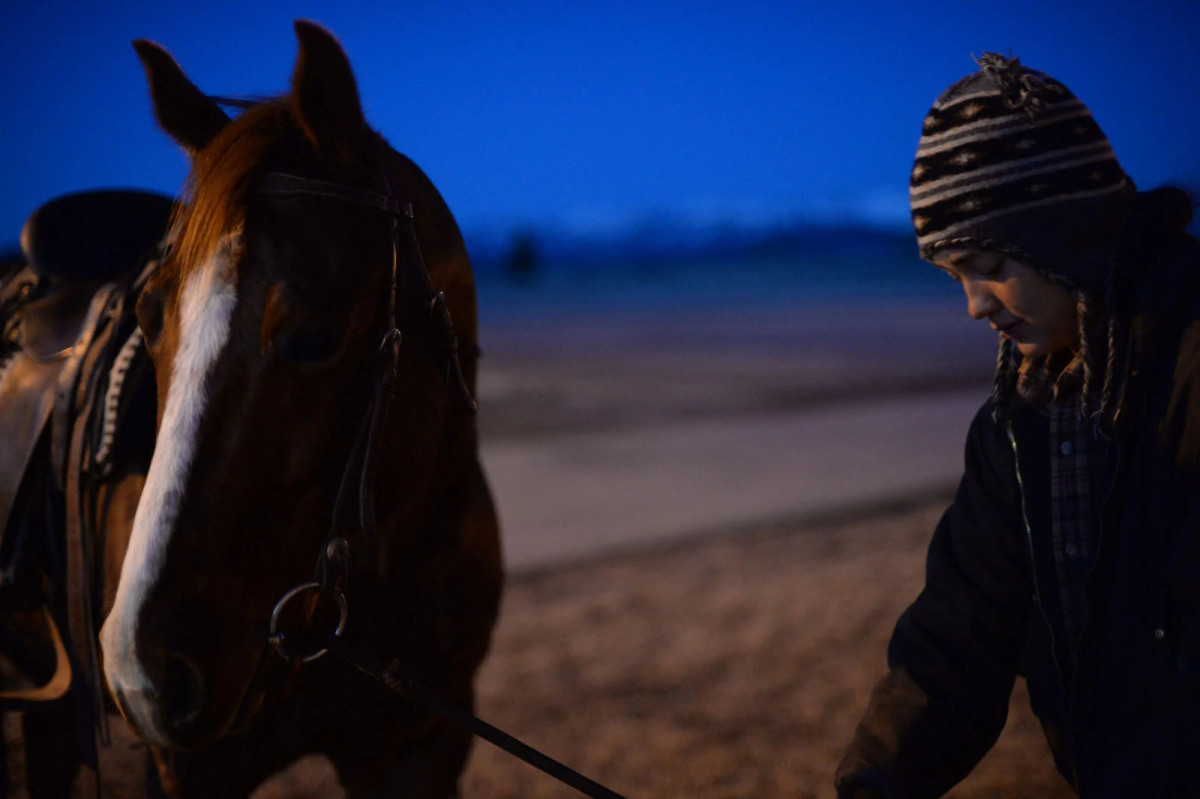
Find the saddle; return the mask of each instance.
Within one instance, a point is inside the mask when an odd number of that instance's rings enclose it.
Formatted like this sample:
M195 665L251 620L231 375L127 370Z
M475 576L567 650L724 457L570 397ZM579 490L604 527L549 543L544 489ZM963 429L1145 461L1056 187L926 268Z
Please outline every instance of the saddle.
M21 258L0 272L0 442L0 604L0 707L27 707L62 697L73 685L85 689L98 710L101 702L93 620L103 565L91 508L95 486L132 458L147 462L153 446L153 376L133 315L134 299L155 264L151 258L173 212L173 201L164 195L132 190L106 190L70 194L49 201L31 214L21 233Z

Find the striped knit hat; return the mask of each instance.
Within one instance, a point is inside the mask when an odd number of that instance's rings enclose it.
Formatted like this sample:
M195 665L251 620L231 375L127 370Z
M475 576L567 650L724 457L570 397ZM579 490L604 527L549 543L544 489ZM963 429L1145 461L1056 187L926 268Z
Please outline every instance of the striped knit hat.
M956 246L1003 252L1070 287L1102 297L1118 237L1126 219L1135 188L1118 163L1109 142L1085 105L1057 80L997 54L987 53L977 60L980 70L956 82L938 98L925 120L910 184L910 203L921 256L930 260L939 249Z

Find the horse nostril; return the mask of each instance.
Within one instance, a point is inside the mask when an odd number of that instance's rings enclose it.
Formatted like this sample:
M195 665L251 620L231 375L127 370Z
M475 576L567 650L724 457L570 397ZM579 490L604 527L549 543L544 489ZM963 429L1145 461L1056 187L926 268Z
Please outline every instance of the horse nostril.
M182 730L195 722L201 713L204 699L204 682L198 668L192 660L186 656L175 653L166 653L164 657L164 668L161 692L161 705L164 717L175 730Z

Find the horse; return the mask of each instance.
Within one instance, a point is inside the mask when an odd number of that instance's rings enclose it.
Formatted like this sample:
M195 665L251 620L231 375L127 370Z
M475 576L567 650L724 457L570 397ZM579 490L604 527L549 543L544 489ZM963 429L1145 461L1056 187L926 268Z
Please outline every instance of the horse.
M127 344L152 364L153 383L137 419L153 449L79 483L96 562L85 596L95 598L82 641L74 640L77 681L87 682L89 649L103 709L115 707L153 754L158 786L168 796L245 797L266 778L306 753L325 754L350 797L453 797L470 749L471 736L324 651L333 638L392 658L446 702L471 711L475 676L487 652L503 584L498 520L479 455L474 400L478 353L474 279L461 232L429 177L367 125L350 62L334 35L313 21L295 22L299 49L288 93L248 104L235 116L196 87L165 48L146 40L135 40L159 126L188 154L191 169L157 256L136 282L136 327Z

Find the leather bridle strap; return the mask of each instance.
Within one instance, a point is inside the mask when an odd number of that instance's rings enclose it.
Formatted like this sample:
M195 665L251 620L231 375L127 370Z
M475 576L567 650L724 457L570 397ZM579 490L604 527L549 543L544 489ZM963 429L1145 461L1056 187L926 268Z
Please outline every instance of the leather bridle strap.
M400 329L400 289L403 284L416 291L418 303L429 310L440 336L446 384L454 383L467 408L474 414L477 407L462 370L452 321L442 292L434 290L416 235L412 204L404 200L387 173L380 174L383 193L283 172L268 172L259 178L252 192L259 195L320 197L358 204L383 211L390 217L392 246L387 328L381 341L370 402L362 418L342 476L332 514L330 531L318 556L314 588L323 593L332 591L344 596L348 574L348 539L373 531L375 524L373 489L378 432L398 379L398 363L403 335ZM291 657L282 644L283 637L272 634L272 639L280 653ZM407 230L408 246L401 248L401 226ZM401 260L401 251L411 254Z
M368 206L386 212L391 219L392 254L390 267L387 329L380 344L369 404L362 418L342 475L331 516L331 526L317 559L313 588L321 593L344 597L347 590L349 546L347 539L374 529L375 521L372 480L374 475L373 461L378 429L398 376L398 363L402 334L399 328L399 282L398 223L400 219L412 220L412 204L401 202L394 194L382 194L365 189L278 172L262 175L254 189L255 194L322 197ZM281 654L293 655L286 650L282 634L275 634L273 629L272 642ZM427 269L418 251L418 271L425 274ZM313 653L302 660L314 659L323 653Z
M471 393L461 366L457 339L443 292L433 288L416 233L412 203L403 200L390 177L385 172L380 175L386 193L280 172L269 172L260 177L254 189L254 194L277 195L304 195L343 200L385 211L391 216L393 225L391 291L389 313L390 328L395 329L398 316L400 233L401 223L407 229L409 250L414 257L403 262L415 265L410 272L422 296L422 303L440 323L445 362L444 377L448 384L453 382L460 396L473 414L478 406Z
M316 581L293 588L278 601L271 622L271 645L288 660L307 662L330 652L344 662L445 719L486 740L594 799L619 799L623 797L441 698L405 673L399 659L381 660L375 653L351 648L341 633L346 613L345 600L349 551L347 536L372 532L375 522L371 488L378 431L398 375L398 359L402 336L398 324L400 229L401 219L408 229L410 250L417 268L410 270L423 303L441 324L446 361L445 380L457 382L458 390L472 412L477 409L458 360L457 342L443 293L433 289L416 234L411 203L400 201L398 192L387 174L381 176L386 194L283 173L268 173L261 178L256 194L320 196L354 202L383 210L391 216L393 246L388 330L381 341L375 386L346 464L333 512L331 528L318 557ZM275 620L289 600L310 590L336 599L341 607L341 621L325 642L325 647L305 657L286 650L283 634L275 634Z
M319 196L349 201L378 208L391 214L395 217L412 217L411 204L400 201L394 196L356 187L279 172L270 172L260 177L255 186L254 193L259 194L284 195L304 195Z

